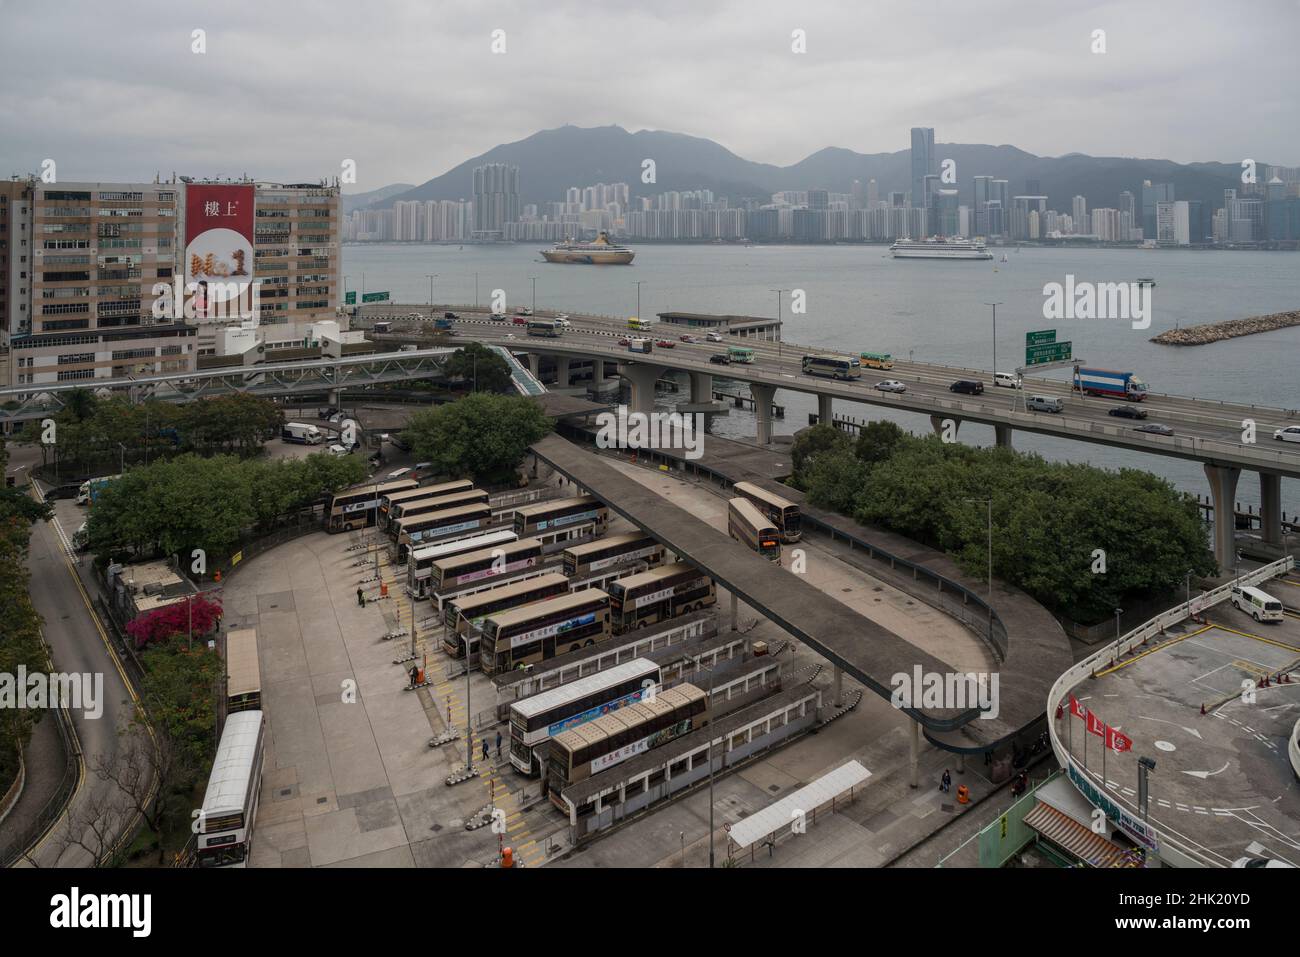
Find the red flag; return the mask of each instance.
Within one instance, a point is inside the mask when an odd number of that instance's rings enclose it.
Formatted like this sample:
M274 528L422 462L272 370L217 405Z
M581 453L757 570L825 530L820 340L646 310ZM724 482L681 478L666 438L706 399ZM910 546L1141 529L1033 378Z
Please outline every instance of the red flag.
M1122 752L1131 750L1132 744L1132 740L1121 732L1107 725L1105 729L1105 740L1107 748L1116 752Z
M1073 695L1070 695L1070 710L1073 715L1086 720L1087 716L1087 711Z
M1086 719L1088 731L1100 737L1104 737L1106 725L1101 720L1095 713L1088 711Z

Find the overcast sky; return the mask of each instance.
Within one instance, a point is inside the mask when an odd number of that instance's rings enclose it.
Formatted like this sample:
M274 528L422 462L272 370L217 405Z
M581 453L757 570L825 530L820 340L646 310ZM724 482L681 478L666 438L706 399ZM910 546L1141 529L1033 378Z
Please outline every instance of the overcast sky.
M0 174L38 171L43 158L54 158L60 180L150 180L157 171L303 182L337 174L344 159L357 161L357 193L397 181L420 183L493 146L562 124L670 130L712 139L747 159L786 165L828 145L871 153L906 149L912 125L934 126L938 142L1010 144L1044 156L1071 153L1300 165L1300 109L1296 104L1300 0L1067 2L1063 0L845 0L609 0L296 2L227 0L200 5L148 0L0 2ZM192 30L206 30L206 53L192 53ZM807 53L790 51L795 29L806 31ZM1105 30L1106 53L1091 52L1093 30ZM506 53L491 52L493 30L505 30Z

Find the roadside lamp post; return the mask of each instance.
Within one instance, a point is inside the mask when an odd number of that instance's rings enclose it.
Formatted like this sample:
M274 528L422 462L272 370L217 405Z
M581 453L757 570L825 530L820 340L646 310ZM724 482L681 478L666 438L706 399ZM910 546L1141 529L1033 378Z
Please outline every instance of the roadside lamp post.
M426 276L429 280L429 296L430 318L432 318L434 314L433 309L433 293L434 281L438 276L438 274L426 274Z
M999 302L985 303L984 304L992 307L992 334L993 368L992 372L996 375L997 371L996 334L996 307L1004 303Z
M633 282L636 287L637 301L636 312L636 316L639 320L641 317L641 286L644 281L638 280Z
M1186 573L1186 595L1187 607L1186 613L1189 619L1191 615L1190 602L1190 579L1194 571L1190 569Z
M120 450L120 465L119 472L121 473L125 472L124 463L125 445L120 442L118 443Z
M478 311L479 307L479 273L474 273L475 281L475 311Z
M1121 633L1121 616L1124 610L1116 606L1114 610L1116 627L1116 640L1119 640Z
M788 290L782 289L773 289L768 290L777 294L777 298L778 312L777 316L778 324L777 330L778 352L778 357L780 360L782 353L782 333L781 329L782 313L782 296Z

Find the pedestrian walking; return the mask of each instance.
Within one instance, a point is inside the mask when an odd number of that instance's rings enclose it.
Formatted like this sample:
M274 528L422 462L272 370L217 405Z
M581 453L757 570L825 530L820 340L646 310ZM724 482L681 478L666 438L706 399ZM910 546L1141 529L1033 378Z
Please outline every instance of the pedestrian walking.
M951 776L949 770L945 769L942 776L940 789L945 792L949 792L951 788Z
M409 670L410 686L413 690L417 684L419 670L418 666L413 664Z
M486 737L482 739L482 760L487 761L489 757L489 743Z
M358 605L364 607L364 594L362 588L358 587L356 592Z
M498 759L501 757L502 735L499 729L496 734L495 744L496 746L496 756Z

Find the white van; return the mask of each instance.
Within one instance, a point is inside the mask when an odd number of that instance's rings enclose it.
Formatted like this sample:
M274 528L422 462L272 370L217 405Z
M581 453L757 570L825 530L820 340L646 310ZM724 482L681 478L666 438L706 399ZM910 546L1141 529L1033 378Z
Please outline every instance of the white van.
M1251 615L1257 622L1266 621L1281 621L1284 617L1282 602L1259 589L1247 586L1233 586L1230 602L1239 610Z
M1030 410L1054 413L1059 413L1063 411L1064 404L1062 398L1039 395L1031 395L1026 398L1025 403L1026 408Z
M1002 372L995 372L993 377L994 385L998 387L1004 387L1017 389L1022 387L1022 382L1020 377L1014 373Z

